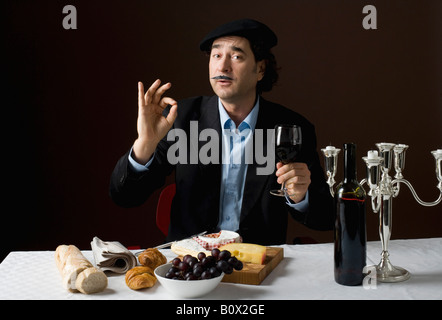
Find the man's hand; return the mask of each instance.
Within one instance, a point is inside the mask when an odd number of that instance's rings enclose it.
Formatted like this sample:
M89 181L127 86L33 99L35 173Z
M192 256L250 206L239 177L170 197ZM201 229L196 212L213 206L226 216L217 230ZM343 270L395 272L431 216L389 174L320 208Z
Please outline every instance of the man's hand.
M287 194L295 203L302 201L305 197L306 193L311 182L310 177L311 173L306 164L297 162L284 165L280 162L277 165L277 169L276 174L277 178L277 182L281 184L285 182L285 186Z
M171 128L177 116L177 103L174 99L167 97L161 97L171 86L170 82L160 86L161 80L156 80L144 94L144 87L142 82L138 82L138 112L137 125L138 137L134 143L133 148L133 152L134 160L140 163L147 163L153 154L158 144ZM169 113L166 118L162 114L167 105L171 105Z

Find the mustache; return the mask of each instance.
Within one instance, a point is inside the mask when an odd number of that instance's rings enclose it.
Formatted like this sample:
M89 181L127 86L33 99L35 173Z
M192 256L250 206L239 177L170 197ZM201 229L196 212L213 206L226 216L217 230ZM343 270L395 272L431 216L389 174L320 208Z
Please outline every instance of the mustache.
M221 75L218 76L213 77L210 79L217 80L232 80L234 79L227 76Z

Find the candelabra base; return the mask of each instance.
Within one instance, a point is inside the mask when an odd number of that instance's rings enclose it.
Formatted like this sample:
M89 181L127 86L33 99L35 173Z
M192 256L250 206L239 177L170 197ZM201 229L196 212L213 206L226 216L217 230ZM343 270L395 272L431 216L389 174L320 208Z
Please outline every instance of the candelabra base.
M376 267L375 265L376 271L376 280L380 282L388 282L388 283L405 281L410 278L410 273L406 270L400 267L392 265L388 257L388 251L383 251L381 255L382 257L380 262Z

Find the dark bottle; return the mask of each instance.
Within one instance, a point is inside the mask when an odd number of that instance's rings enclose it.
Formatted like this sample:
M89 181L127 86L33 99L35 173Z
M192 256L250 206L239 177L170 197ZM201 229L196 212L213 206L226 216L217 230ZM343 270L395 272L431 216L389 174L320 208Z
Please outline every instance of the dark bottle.
M356 144L344 144L344 180L339 184L335 195L336 203L335 239L334 254L334 269L335 281L340 284L352 286L362 284L364 276L363 269L366 264L366 215L365 206L366 194L364 190L357 180L356 173Z

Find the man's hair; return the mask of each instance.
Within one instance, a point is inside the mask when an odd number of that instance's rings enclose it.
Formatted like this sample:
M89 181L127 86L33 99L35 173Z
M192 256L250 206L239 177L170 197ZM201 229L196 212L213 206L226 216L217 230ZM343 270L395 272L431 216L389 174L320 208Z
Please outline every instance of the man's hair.
M276 59L270 49L264 46L262 42L258 41L249 40L251 47L255 57L255 61L257 62L265 60L265 71L264 76L257 84L257 93L260 94L263 92L271 91L274 85L277 81L279 76L278 73L278 69Z

